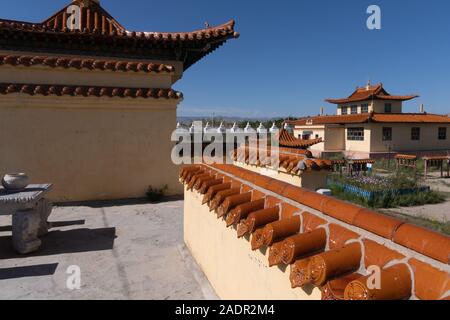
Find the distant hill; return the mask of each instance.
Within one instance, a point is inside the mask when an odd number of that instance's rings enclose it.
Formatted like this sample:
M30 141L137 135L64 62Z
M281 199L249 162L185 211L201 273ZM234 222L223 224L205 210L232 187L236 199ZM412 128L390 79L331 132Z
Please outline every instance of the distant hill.
M254 122L259 122L266 123L272 121L278 121L282 118L255 118L233 117L234 116L227 117L223 117L219 116L214 118L214 123L219 124L220 122L224 122L226 126L226 124L233 124L234 122L238 123L247 122L253 123ZM197 121L210 122L210 125L213 120L210 116L200 116L190 117L182 116L177 118L177 122L178 122L184 125L191 125L193 121Z

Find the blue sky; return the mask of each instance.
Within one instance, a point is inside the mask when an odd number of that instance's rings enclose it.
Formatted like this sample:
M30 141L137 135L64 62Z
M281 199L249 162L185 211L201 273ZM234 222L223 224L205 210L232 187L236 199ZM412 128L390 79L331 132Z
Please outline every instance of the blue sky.
M179 110L179 115L221 115L251 117L297 116L317 114L322 105L329 114L335 113L335 106L325 103L324 98L340 98L349 95L358 85L362 87L370 78L373 83L383 82L387 90L394 94L420 93L420 98L406 104L405 112L417 112L421 103L425 104L426 111L436 113L450 113L450 100L448 96L450 81L450 1L446 0L307 0L280 0L276 1L236 0L219 1L215 0L173 0L169 1L143 0L101 0L101 4L127 29L139 31L189 31L201 28L206 20L212 25L224 23L230 19L236 19L236 30L242 34L239 39L230 41L224 46L189 69L184 76L174 87L184 93L185 98ZM31 21L42 21L69 2L62 0L18 0L9 2L2 8L0 16L4 18ZM372 4L380 5L382 12L382 30L371 31L366 28L366 8Z

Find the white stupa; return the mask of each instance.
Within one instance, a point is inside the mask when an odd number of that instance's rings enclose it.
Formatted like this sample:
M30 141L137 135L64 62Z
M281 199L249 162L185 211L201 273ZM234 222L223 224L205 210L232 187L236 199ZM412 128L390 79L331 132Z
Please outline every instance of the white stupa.
M284 125L284 129L289 132L292 133L293 133L293 128L290 124L286 123Z
M237 126L236 122L235 122L230 130L231 133L237 133L241 131L239 127Z
M209 132L211 128L209 122L207 122L204 128L204 133L208 133Z
M226 133L226 129L222 121L220 125L218 129L217 127L217 133Z
M179 133L187 133L188 131L188 130L184 128L181 124L181 123L178 122L176 128L176 132Z
M244 130L245 133L255 133L255 131L251 126L249 122L248 122Z
M191 127L189 129L189 133L193 134L195 131L194 123L192 123Z
M275 133L280 130L279 129L276 125L277 124L273 123L271 128L269 129L270 133Z
M261 122L259 126L257 129L257 133L260 134L267 133L267 130Z

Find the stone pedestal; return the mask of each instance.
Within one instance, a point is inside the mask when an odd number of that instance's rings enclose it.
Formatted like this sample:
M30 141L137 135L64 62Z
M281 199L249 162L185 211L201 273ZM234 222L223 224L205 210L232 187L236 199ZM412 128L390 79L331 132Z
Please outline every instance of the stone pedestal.
M38 250L41 245L41 241L38 237L42 236L48 233L48 218L52 209L52 204L44 198L45 194L50 191L52 186L49 184L44 185L31 185L19 192L12 192L0 187L0 215L12 215L13 246L16 251L21 254L27 254Z
M38 236L42 236L47 234L48 232L49 226L48 219L51 213L52 209L53 206L51 202L46 199L41 199L38 203L36 209L40 217L39 227L38 232Z
M41 241L38 237L38 233L41 222L41 217L39 213L36 209L31 209L27 210L19 211L14 214L12 218L12 223L13 245L14 249L21 254L27 254L38 250L41 245Z

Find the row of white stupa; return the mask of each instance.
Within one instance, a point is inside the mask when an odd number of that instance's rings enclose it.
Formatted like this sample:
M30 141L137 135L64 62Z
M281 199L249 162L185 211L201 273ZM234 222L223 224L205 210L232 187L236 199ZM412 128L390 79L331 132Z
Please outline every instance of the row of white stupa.
M275 133L279 131L279 129L274 122L272 126L268 131L261 122L257 129L255 129L248 122L244 130L238 127L237 123L234 123L232 127L228 129L224 126L223 121L218 128L214 128L210 126L209 122L207 122L203 129L203 133L228 133L226 132L233 133L258 133L258 134L270 132L271 133ZM189 129L185 129L180 123L178 123L176 129L179 132L189 133L193 133L197 132L198 127L196 127L193 122ZM289 125L285 123L284 128L286 129L290 129Z

